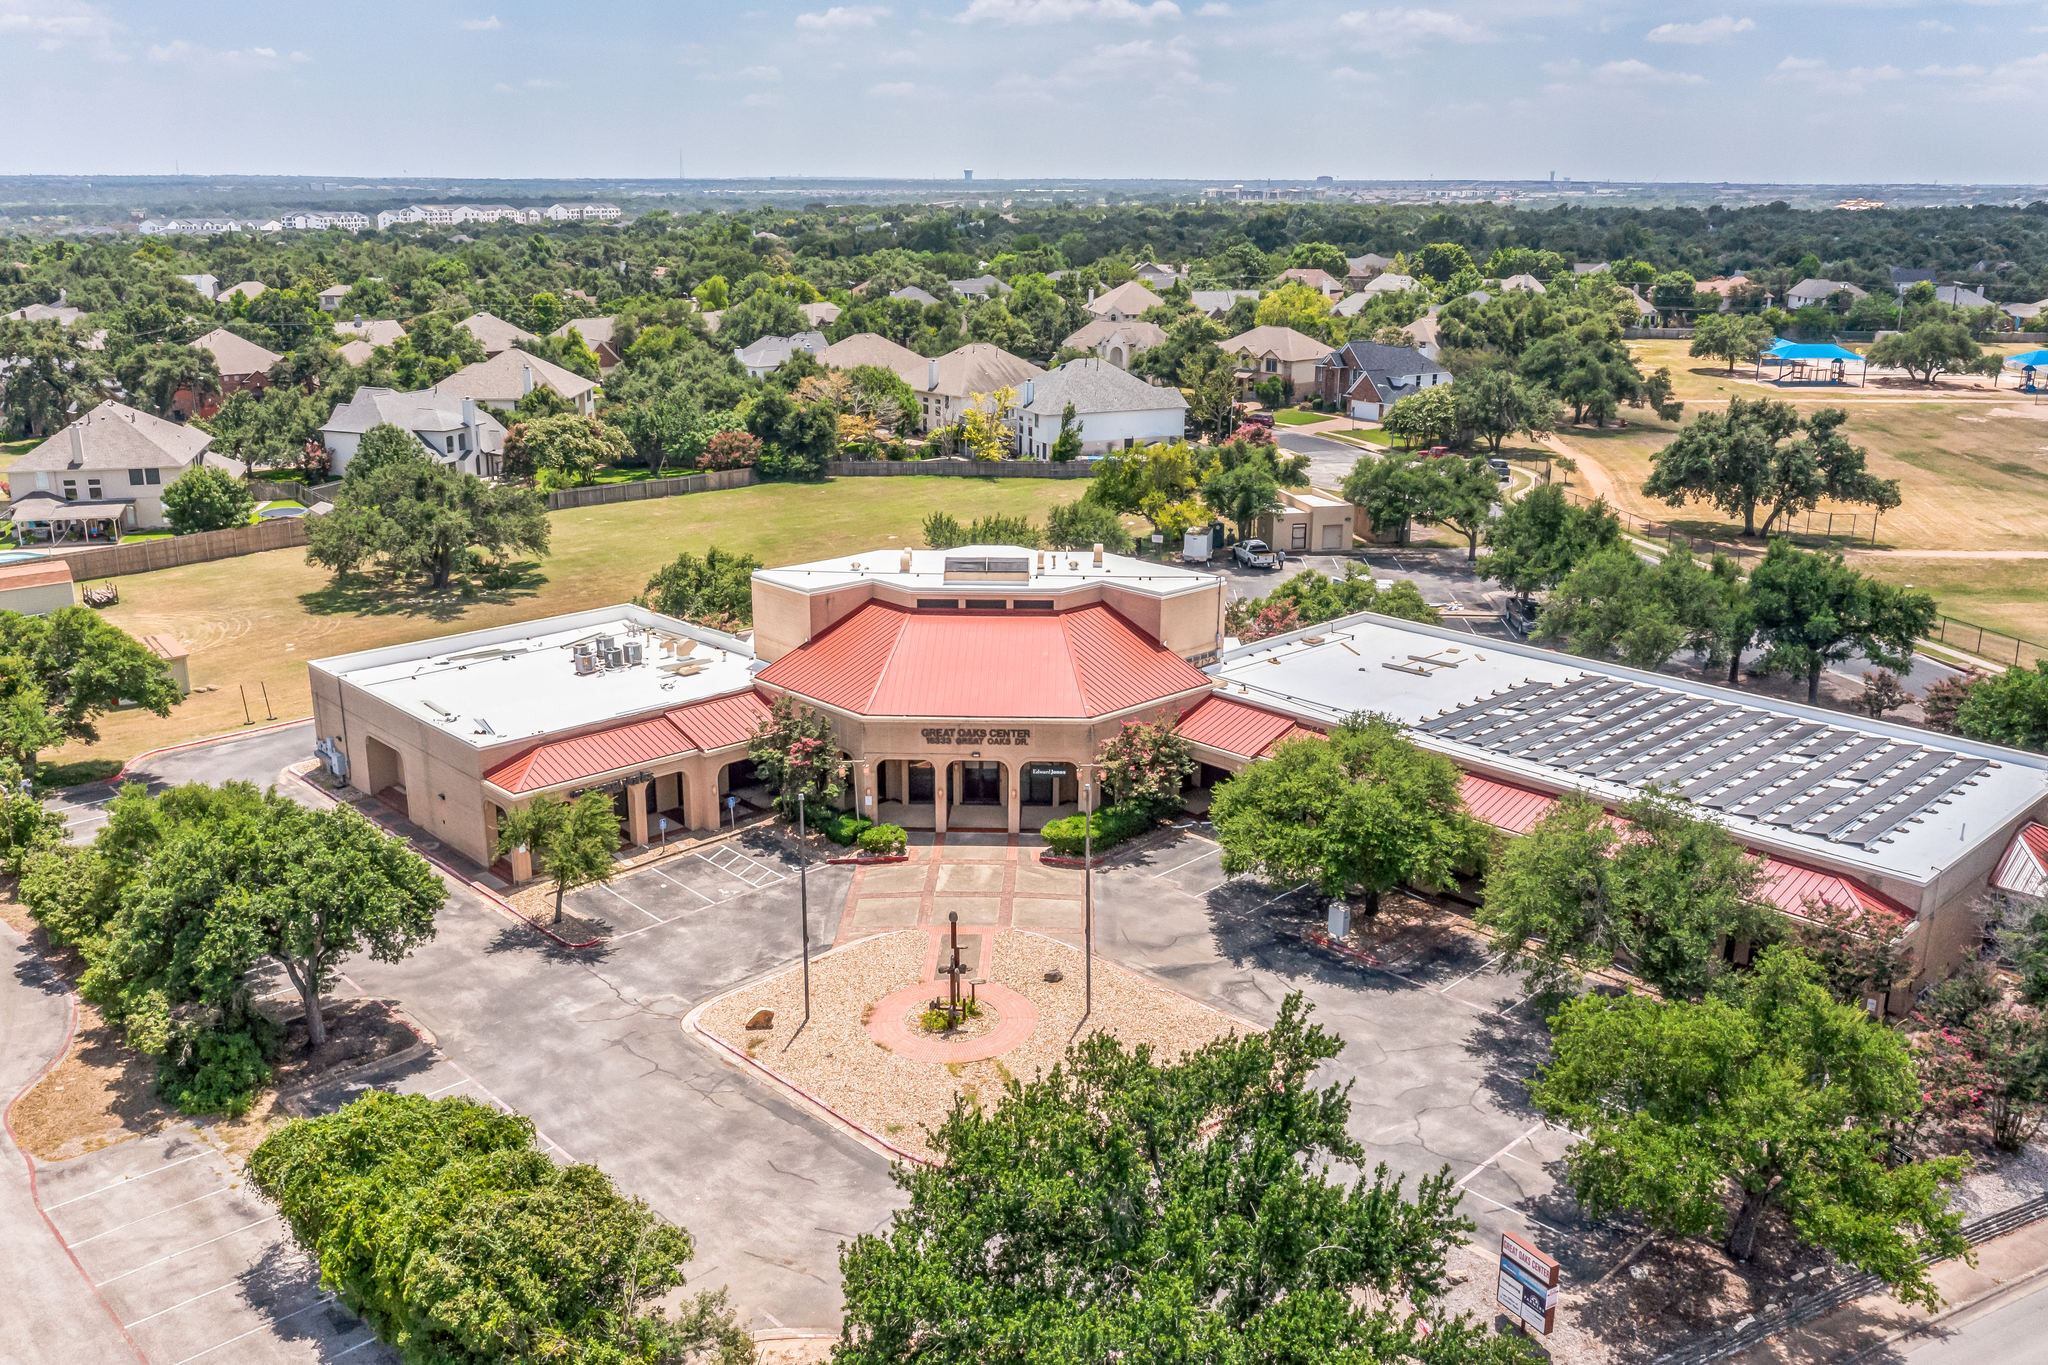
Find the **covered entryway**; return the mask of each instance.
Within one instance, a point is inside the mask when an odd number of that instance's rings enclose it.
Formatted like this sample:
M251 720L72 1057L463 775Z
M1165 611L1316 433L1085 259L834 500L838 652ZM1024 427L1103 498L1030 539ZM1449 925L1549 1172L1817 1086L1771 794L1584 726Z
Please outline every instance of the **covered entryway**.
M402 811L407 810L407 797L402 758L396 749L373 736L367 736L365 740L366 752L366 773L370 792Z

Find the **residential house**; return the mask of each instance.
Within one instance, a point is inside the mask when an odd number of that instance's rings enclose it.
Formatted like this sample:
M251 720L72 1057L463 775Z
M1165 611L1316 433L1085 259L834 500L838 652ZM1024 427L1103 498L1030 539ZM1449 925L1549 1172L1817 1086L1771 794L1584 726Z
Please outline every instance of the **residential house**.
M735 349L734 356L753 378L761 378L779 369L794 354L800 351L815 355L825 350L828 344L822 332L812 330L790 336L762 336L746 347Z
M1177 388L1149 384L1099 356L1070 360L1041 376L1025 380L1019 390L1016 420L1022 454L1034 458L1046 458L1058 436L1066 407L1071 403L1079 428L1083 456L1150 443L1178 441L1185 435L1187 402Z
M1279 493L1281 507L1260 516L1253 533L1273 548L1290 553L1343 553L1353 548L1354 516L1362 516L1352 505L1342 499L1307 490L1282 489Z
M1695 291L1714 294L1720 298L1719 311L1724 312L1730 311L1734 296L1750 287L1750 282L1744 273L1736 272L1735 274L1696 282Z
M1573 264L1572 268L1573 274L1581 276L1606 272L1610 271L1610 264L1606 262L1581 262Z
M890 293L889 298L912 301L922 306L928 306L939 301L934 295L915 285L907 285Z
M406 337L407 332L398 321L386 319L365 319L359 315L350 321L334 323L336 337L350 342L363 341L372 347L394 345Z
M346 363L352 366L360 366L370 361L376 348L372 342L358 339L345 342L336 348L336 354Z
M1255 327L1235 337L1218 342L1219 348L1236 359L1241 383L1250 384L1277 376L1296 393L1307 394L1314 389L1318 364L1333 351L1330 345L1286 327L1269 325Z
M1502 291L1517 291L1540 295L1547 293L1546 286L1532 274L1520 273L1506 278L1499 282Z
M1896 294L1901 297L1915 284L1923 282L1932 283L1935 278L1935 272L1930 269L1919 269L1896 267L1890 267L1889 277Z
M267 291L268 286L259 281L250 280L236 284L222 291L218 297L220 302L230 302L237 298L252 301Z
M1304 284L1328 298L1338 297L1346 293L1344 284L1320 268L1292 268L1279 273L1278 280L1281 284L1292 282Z
M245 225L230 218L207 218L175 219L162 222L147 220L138 225L138 232L145 235L217 235L241 230ZM253 223L245 226L255 227Z
M1147 262L1133 267L1133 276L1136 281L1155 291L1163 291L1186 279L1189 267L1183 266L1177 267Z
M957 295L964 297L982 298L993 294L998 296L1011 291L1011 287L990 273L974 277L948 281L949 288Z
M377 425L389 425L411 432L435 459L464 472L487 476L499 473L506 428L474 398L453 396L434 389L406 392L365 385L346 403L337 405L321 432L334 476L344 475L363 435Z
M1160 306L1164 301L1149 288L1134 279L1090 298L1085 305L1087 311L1096 317L1120 322L1137 318L1148 309Z
M1405 292L1415 287L1416 283L1414 277L1404 274L1389 272L1384 272L1377 275L1356 292L1369 298L1380 294Z
M68 329L86 316L84 310L61 303L55 304L30 304L6 314L0 320L30 322L54 322Z
M2037 322L2044 309L2048 309L2048 298L2038 302L2026 303L2009 303L1999 305L2001 311L2013 319L2019 325L2021 330L2033 330L2028 326Z
M1794 285L1786 296L1786 309L1793 311L1809 306L1826 304L1835 294L1846 291L1852 300L1866 296L1866 291L1848 282L1808 277Z
M586 346L596 354L601 372L614 368L622 361L614 341L616 322L612 317L593 317L570 320L553 331L552 336L566 338L573 329Z
M509 350L519 343L537 343L539 339L533 334L487 312L479 311L455 325L470 333L483 347L488 358Z
M1167 333L1158 325L1140 320L1118 322L1096 317L1062 340L1061 348L1093 351L1118 369L1128 369L1132 359L1141 352L1166 341Z
M594 415L597 383L541 357L524 351L509 350L455 372L434 386L435 392L451 398L474 398L477 402L509 413L522 397L541 385L552 389L582 415Z
M822 301L800 304L798 309L813 328L823 328L836 321L843 311L840 305L829 301Z
M286 213L276 220L276 226L269 230L326 230L331 228L352 232L364 230L371 226L371 220L364 214L350 210L329 211L315 210L300 210Z
M1635 288L1631 287L1628 292L1627 298L1633 305L1638 317L1638 325L1648 326L1654 324L1657 314L1657 310L1654 304L1640 294Z
M1959 308L1980 308L1993 306L1991 300L1977 289L1957 284L1953 285L1937 286L1935 293L1937 302Z
M342 302L350 292L351 286L336 283L323 289L317 295L321 311L332 313L338 312Z
M177 276L182 280L190 284L200 296L210 301L216 299L219 289L217 277L203 273Z
M1433 306L1428 314L1402 327L1401 331L1424 358L1436 362L1440 357L1439 334L1440 329L1439 306Z
M56 540L116 539L127 531L162 529L167 524L161 502L163 489L203 464L240 477L247 472L243 463L209 451L213 435L198 428L161 419L117 402L104 401L21 457L4 473L12 521L27 537Z
M990 343L969 343L926 363L923 377L910 381L919 401L922 430L935 431L955 424L975 399L1003 388L1021 388L1024 382L1045 374L1041 368Z
M1340 403L1350 416L1364 420L1380 420L1395 402L1422 389L1452 382L1452 375L1434 360L1414 349L1388 346L1355 339L1332 352L1317 366L1317 390L1323 401Z
M269 383L268 370L283 357L226 329L217 328L195 339L190 345L213 355L221 377L220 396L210 396L194 410L191 404L193 394L183 390L174 397L174 412L181 408L186 416L210 417L229 393L244 392L260 393Z
M1260 296L1260 291L1251 289L1192 290L1190 296L1193 307L1214 320L1222 320L1240 299L1248 299L1256 303Z
M846 337L817 353L816 358L827 369L848 370L864 366L875 366L893 371L915 390L928 378L930 362L927 357L877 333L858 333Z
M1352 291L1360 290L1390 268L1393 263L1391 259L1371 252L1359 256L1348 258L1346 283Z
M397 225L415 223L424 221L426 215L424 207L413 205L403 208L380 211L376 216L376 225L379 230L385 230Z

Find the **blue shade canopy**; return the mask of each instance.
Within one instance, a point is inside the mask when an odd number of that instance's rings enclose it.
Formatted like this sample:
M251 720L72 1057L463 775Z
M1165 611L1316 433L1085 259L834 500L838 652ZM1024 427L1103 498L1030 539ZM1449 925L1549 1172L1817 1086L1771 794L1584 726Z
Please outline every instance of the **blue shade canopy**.
M1801 344L1780 339L1763 353L1770 357L1785 360L1863 360L1862 356L1852 350L1830 343Z
M2006 365L2034 368L2048 367L2048 349L2037 349L2032 351L2015 354L2006 358Z

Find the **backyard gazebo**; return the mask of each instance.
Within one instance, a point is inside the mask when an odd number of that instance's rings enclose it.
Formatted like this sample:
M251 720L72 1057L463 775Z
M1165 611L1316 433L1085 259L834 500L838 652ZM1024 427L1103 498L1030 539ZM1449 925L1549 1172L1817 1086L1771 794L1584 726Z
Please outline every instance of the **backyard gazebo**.
M2030 393L2040 392L2038 372L2048 369L2048 349L2036 349L2007 357L2004 365L2019 371L2022 379L2019 391Z
M1758 354L1756 377L1760 380L1762 370L1766 365L1776 367L1773 383L1846 385L1846 364L1852 360L1859 365L1858 387L1863 384L1867 373L1867 360L1857 352L1833 343L1795 343L1781 338Z

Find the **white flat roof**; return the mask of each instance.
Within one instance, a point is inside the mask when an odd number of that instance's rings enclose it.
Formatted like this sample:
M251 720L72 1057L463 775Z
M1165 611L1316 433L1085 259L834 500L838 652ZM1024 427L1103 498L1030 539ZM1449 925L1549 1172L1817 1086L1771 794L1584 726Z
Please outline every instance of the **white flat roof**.
M479 749L657 711L750 688L757 665L748 642L627 604L311 661L310 665ZM641 644L642 663L579 674L574 665L574 647L603 637Z
M850 556L756 571L755 580L808 593L833 590L861 582L879 582L912 592L944 592L949 595L1014 595L1021 591L1062 592L1104 582L1129 591L1164 597L1212 587L1218 579L1212 574L1105 552L1102 565L1095 567L1091 550L1034 550L1016 546L974 545L945 550L887 547ZM1001 579L947 575L947 561L1023 560L1029 564L1029 577ZM902 566L905 553L911 558L908 571Z
M1924 885L2048 799L2048 758L1952 736L1364 613L1238 648L1209 668L1228 694L1327 725L1359 710L1383 713L1407 725L1415 742L1471 767L1552 791L1579 789L1612 805L1653 784L1679 787L1700 814L1717 820L1748 844Z

